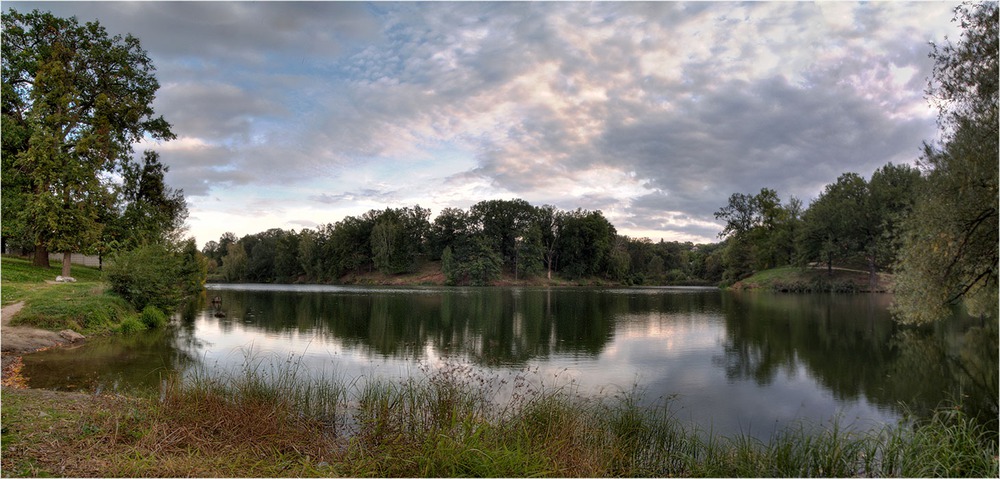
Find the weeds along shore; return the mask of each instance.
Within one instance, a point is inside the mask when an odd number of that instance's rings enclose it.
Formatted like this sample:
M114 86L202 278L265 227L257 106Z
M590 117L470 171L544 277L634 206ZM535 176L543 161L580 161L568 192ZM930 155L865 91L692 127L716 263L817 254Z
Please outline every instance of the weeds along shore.
M524 370L507 374L485 373L467 364L446 363L436 368L424 367L408 379L361 378L352 380L310 377L294 360L274 365L249 357L241 369L224 376L193 375L183 380L165 380L158 394L136 396L57 393L49 391L3 389L3 468L5 475L124 476L352 476L356 477L553 476L599 477L604 476L738 476L997 477L998 471L996 431L975 422L957 407L938 410L931 418L860 431L836 423L823 426L803 424L779 431L766 442L745 435L718 436L681 423L672 415L668 398L655 406L641 406L641 389L622 390L599 398L579 395L572 383L543 384L536 371Z

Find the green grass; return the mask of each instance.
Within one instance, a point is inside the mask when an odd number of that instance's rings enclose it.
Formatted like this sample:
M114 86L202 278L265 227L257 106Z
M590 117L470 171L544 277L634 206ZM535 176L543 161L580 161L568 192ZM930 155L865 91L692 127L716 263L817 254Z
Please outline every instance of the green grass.
M99 333L113 330L124 320L136 314L132 307L122 299L105 291L104 286L99 283L72 283L53 285L35 290L26 298L26 305L11 323L17 325L28 325L45 329L56 330L69 328L82 333Z
M54 261L50 262L51 268L47 269L32 266L30 260L22 258L9 256L3 256L0 261L0 302L5 305L28 299L35 291L52 286L45 281L53 281L60 273L61 264ZM71 275L80 283L99 283L101 279L101 272L95 268L73 265L71 269Z
M867 430L854 430L837 424L788 427L764 442L745 435L718 436L681 423L671 413L669 400L652 407L642 406L642 392L634 389L598 398L579 395L572 383L544 386L527 370L489 376L470 366L451 364L402 381L373 378L351 381L309 379L292 359L270 367L250 355L243 369L221 377L196 376L190 379L166 381L159 397L136 398L66 395L67 401L87 401L88 407L66 408L63 422L46 415L45 421L21 420L39 416L34 401L19 400L20 390L2 403L5 426L12 417L10 431L4 432L4 469L35 474L134 476L182 476L527 477L531 476L596 477L652 476L713 477L998 476L996 436L955 408L938 410L932 418Z
M731 288L739 290L760 290L780 292L839 292L843 293L866 292L870 290L868 272L857 270L847 270L834 268L831 276L824 267L806 267L786 266L757 272L752 275L733 284ZM891 276L884 273L879 273L878 291L891 290L893 284Z
M99 334L118 330L121 322L137 316L136 311L121 298L108 292L105 285L101 280L101 272L95 268L73 265L71 272L77 283L51 283L59 273L58 263L53 261L53 268L47 270L32 266L27 259L4 256L0 260L0 283L4 305L24 300L25 306L12 321L12 325L27 325L50 330L72 329L83 334ZM154 322L159 319L150 317L149 321Z
M0 260L0 276L4 282L21 283L43 283L47 281L54 281L61 273L61 261L50 261L50 269L40 268L31 265L31 260L18 257L4 255ZM73 264L71 268L71 275L79 282L99 282L101 278L101 271L96 268Z

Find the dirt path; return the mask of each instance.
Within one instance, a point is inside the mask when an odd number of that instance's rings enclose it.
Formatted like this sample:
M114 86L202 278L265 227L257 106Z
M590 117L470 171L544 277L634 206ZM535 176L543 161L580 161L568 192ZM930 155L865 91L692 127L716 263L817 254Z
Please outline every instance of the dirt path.
M2 366L5 376L8 371L8 367L16 361L19 355L58 345L82 341L85 337L69 330L55 332L28 326L10 326L11 319L24 307L24 302L18 302L3 307L0 311L0 350L2 350Z
M3 307L0 311L2 318L2 327L0 327L0 349L5 354L21 354L67 342L70 338L64 337L64 334L28 326L10 326L11 319L24 307L23 301Z
M8 327L12 317L18 313L23 307L25 303L22 301L20 302L14 303L3 307L0 311L0 321L2 321L2 327Z

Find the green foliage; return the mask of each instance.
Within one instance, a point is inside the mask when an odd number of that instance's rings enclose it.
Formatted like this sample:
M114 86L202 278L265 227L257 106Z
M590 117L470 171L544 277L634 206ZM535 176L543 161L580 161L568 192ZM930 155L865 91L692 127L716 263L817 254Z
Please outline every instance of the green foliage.
M117 328L117 333L125 335L130 335L147 329L147 324L146 324L134 315L130 315L119 324Z
M145 327L150 329L154 329L162 327L169 321L165 313L153 305L148 305L140 312L140 318Z
M611 279L618 281L623 281L628 278L631 267L631 258L625 246L625 238L618 235L616 244L609 254L608 259L608 274Z
M292 281L305 271L300 267L298 258L300 237L293 231L287 233L283 232L277 239L274 261L274 276L277 281L281 282Z
M443 254L445 248L450 247L454 250L463 246L471 233L472 226L470 222L469 215L463 210L456 208L445 208L439 213L430 226L428 241L430 251L439 251Z
M901 224L908 216L921 181L919 171L907 165L894 165L890 163L874 171L871 182L854 173L844 173L833 183L827 185L822 193L803 212L801 201L793 197L783 206L774 191L764 187L757 195L732 194L728 204L715 213L716 218L727 222L721 235L727 239L710 256L700 255L694 257L700 277L712 276L704 267L714 271L721 265L724 269L721 276L722 284L731 284L744 279L756 272L792 264L805 265L812 262L825 262L831 276L834 262L863 259L868 269L869 290L878 290L878 271L891 265L900 244ZM827 281L823 284L798 285L794 288L845 289Z
M831 275L834 261L840 262L853 257L864 257L868 267L870 288L876 288L878 270L891 264L898 248L902 222L910 213L920 181L919 171L907 165L896 166L890 163L875 171L869 181L854 173L845 173L834 183L827 185L824 191L810 206L804 215L798 241L800 263L824 261Z
M182 248L179 253L180 261L179 273L182 283L181 289L184 296L190 296L199 294L204 288L208 272L208 259L198 250L194 238L186 240L182 244Z
M478 236L471 240L471 244L462 251L456 254L454 272L451 278L455 284L470 284L476 286L487 286L501 277L502 260L499 254L493 249L492 242L488 241L482 237Z
M560 271L565 277L576 278L599 274L606 271L608 256L611 250L617 233L614 226L610 224L600 211L587 211L579 209L573 212L568 212L559 216L558 225L557 256L559 257Z
M371 243L372 259L375 267L384 274L397 274L411 271L415 268L417 257L423 252L423 242L429 231L428 210L416 206L412 208L387 209L377 214L373 211L368 214L375 217L371 235Z
M222 274L225 280L231 282L236 282L245 280L247 268L247 258L245 250L242 244L238 243L230 243L227 247L227 254L225 255L221 269Z
M183 298L185 279L182 275L182 262L179 256L161 245L155 244L140 247L131 251L121 252L112 257L105 268L105 277L111 291L125 299L138 310L150 305L165 311L172 311Z
M897 254L902 244L903 224L910 216L919 191L923 186L923 180L918 169L907 165L895 165L889 163L874 172L869 181L869 197L866 207L873 211L877 228L871 244L868 250L878 265L892 267L897 259Z
M487 200L477 203L470 208L468 218L469 223L475 231L490 242L490 247L499 254L504 268L515 270L518 259L518 248L519 238L523 238L534 221L537 209L522 199L510 200Z
M993 2L956 7L956 18L964 28L962 39L957 45L934 46L932 56L936 63L929 90L933 102L939 105L943 145L940 149L927 144L921 162L926 172L926 184L905 224L906 231L898 262L896 314L904 322L925 323L946 317L951 305L963 302L974 315L996 316L998 309L998 247L1000 243L997 199L999 193L997 159L1000 155L998 123L998 4Z
M169 124L160 117L155 117L151 104L159 86L153 74L154 69L148 56L134 36L111 36L96 22L80 25L75 18L65 19L37 11L25 14L11 10L3 14L2 69L3 97L2 110L4 130L12 138L4 141L4 177L3 200L17 209L5 209L5 231L22 242L29 242L42 254L46 249L62 252L86 252L97 249L102 231L113 215L115 190L103 177L126 167L134 143L146 138L169 139L174 137Z
M525 232L523 236L516 239L515 260L515 270L518 277L525 278L537 276L542 273L544 267L543 260L544 250L541 231L536 224L532 224Z
M874 220L868 208L868 183L856 173L845 173L840 176L835 183L828 184L821 195L813 202L803 216L803 225L800 240L800 257L805 261L825 260L829 266L836 259L842 259L863 250L865 246L874 236Z
M146 150L141 163L130 160L122 160L122 171L123 183L117 190L118 205L110 210L122 213L108 215L102 237L102 248L108 252L120 249L131 249L148 242L169 242L177 240L176 236L182 230L184 221L188 214L186 202L182 191L172 189L165 184L164 177L169 168L161 163L157 152Z
M457 270L454 257L451 246L446 246L441 256L441 264L442 272L445 276L447 285L455 285L457 282Z
M726 245L721 257L725 266L722 278L724 283L732 283L747 276L755 271L786 264L791 261L794 254L794 240L800 221L801 202L792 197L787 206L783 206L776 192L768 188L763 188L755 195L735 193L730 196L728 204L715 213L715 217L727 223L719 236L727 238Z
M393 253L395 253L395 243L399 234L397 229L394 224L387 222L380 222L373 228L371 240L373 260L376 268L385 274L403 272L396 267L398 266L393 260Z

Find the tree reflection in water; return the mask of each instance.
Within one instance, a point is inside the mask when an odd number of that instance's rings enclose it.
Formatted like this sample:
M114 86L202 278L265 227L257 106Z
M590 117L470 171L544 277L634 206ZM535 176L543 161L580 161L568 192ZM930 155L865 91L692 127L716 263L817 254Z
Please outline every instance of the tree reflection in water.
M383 363L399 369L416 369L416 363L435 358L456 358L486 369L508 370L526 367L574 368L576 377L593 382L647 380L654 396L687 396L706 403L690 407L723 407L738 396L803 412L798 403L830 393L838 404L872 403L882 410L901 412L900 404L919 415L958 397L974 416L997 418L997 326L957 315L954 320L925 328L900 327L888 315L889 295L855 295L742 293L684 289L376 288L300 286L250 286L210 291L222 301L218 309L204 297L178 313L171 328L139 335L92 341L78 351L55 350L26 356L24 371L33 387L92 389L117 383L139 388L157 388L161 377L197 366L210 368L232 360L233 352L254 344L254 349L287 356L296 355L320 368ZM816 389L787 398L766 396L799 390L804 387ZM749 404L732 410L734 415L748 414Z

